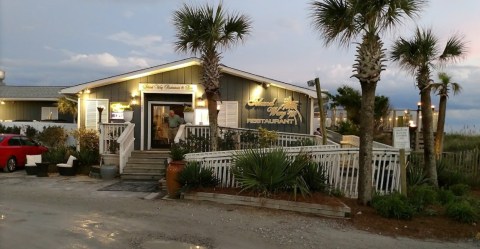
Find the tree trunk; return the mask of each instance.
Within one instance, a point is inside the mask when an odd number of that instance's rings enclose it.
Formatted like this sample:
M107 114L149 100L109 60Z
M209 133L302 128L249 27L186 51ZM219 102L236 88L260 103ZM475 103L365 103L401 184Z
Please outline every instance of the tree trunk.
M358 202L366 206L371 201L373 192L372 169L372 154L374 127L374 107L376 83L371 83L361 82L362 93L361 108L362 117L360 120L360 128L359 126L360 136L359 161L358 198Z
M420 93L421 97L422 123L422 128L424 144L424 169L427 174L428 179L430 184L434 186L438 187L436 164L434 151L433 128L433 121L431 105L430 88L424 89Z
M444 129L446 114L446 108L447 98L446 96L442 96L440 97L439 108L438 117L436 134L435 137L435 142L434 140L436 158L437 160L440 158L443 151L443 141Z
M216 97L211 93L207 93L208 108L210 128L210 151L217 151L218 149L218 121L217 104Z

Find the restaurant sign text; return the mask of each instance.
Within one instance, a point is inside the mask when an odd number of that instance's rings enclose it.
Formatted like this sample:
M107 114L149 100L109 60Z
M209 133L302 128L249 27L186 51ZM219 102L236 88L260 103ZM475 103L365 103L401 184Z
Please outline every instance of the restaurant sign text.
M247 123L254 124L282 124L297 125L302 122L302 118L301 114L298 109L299 102L293 100L291 96L284 98L283 103L277 103L277 97L270 101L265 101L263 97L255 100L249 100L247 104L247 108L265 108L269 118L247 118Z

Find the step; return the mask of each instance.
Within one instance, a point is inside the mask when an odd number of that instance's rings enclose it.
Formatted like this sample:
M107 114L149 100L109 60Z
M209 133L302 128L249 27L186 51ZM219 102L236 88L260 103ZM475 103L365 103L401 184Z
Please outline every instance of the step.
M167 160L167 158L143 158L135 157L131 157L128 159L128 163L147 163L162 164L166 164Z
M123 171L123 174L130 173L154 173L164 175L165 173L165 168L131 168L125 167Z
M121 174L120 178L124 180L159 180L163 178L164 178L164 176L156 173L124 173L122 174Z

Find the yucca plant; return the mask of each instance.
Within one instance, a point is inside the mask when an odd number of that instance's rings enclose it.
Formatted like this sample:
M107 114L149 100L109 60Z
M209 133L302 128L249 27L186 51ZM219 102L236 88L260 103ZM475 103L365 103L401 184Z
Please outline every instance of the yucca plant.
M298 190L303 195L309 194L309 190L307 185L301 175L301 173L307 163L306 157L302 156L298 156L290 159L282 149L269 150L261 149L249 149L234 155L234 164L232 168L232 172L236 179L240 184L243 191L252 191L256 193L260 196L270 196L282 190L287 191L293 191L295 197Z
M190 190L194 189L210 187L214 187L218 184L219 180L214 176L214 172L212 168L202 167L199 162L188 162L183 170L178 174L177 181L182 187L180 191L184 192Z
M305 181L311 192L325 192L329 191L328 176L328 174L325 168L323 167L318 163L311 161L309 161L305 166L303 170L302 171L302 176Z

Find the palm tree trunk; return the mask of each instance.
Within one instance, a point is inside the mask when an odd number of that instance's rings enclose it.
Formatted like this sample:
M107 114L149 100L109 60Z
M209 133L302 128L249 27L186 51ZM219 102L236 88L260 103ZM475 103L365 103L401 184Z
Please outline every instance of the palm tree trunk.
M424 169L427 174L428 179L431 185L438 187L436 164L434 151L433 128L433 120L431 106L430 88L424 89L420 92L422 107L421 105L422 113L422 129L424 144Z
M360 128L359 126L360 133L359 166L358 200L359 203L366 205L371 201L373 192L372 169L372 154L374 127L374 107L376 83L361 82L362 94L361 109L362 117L360 120Z
M217 104L216 97L214 96L208 96L210 95L214 95L211 93L207 93L208 108L210 128L210 151L217 151L218 149L218 121Z
M443 151L443 138L445 122L446 112L446 107L447 97L445 96L441 96L440 99L438 116L437 127L434 144L435 144L434 148L435 148L436 159L439 160Z

